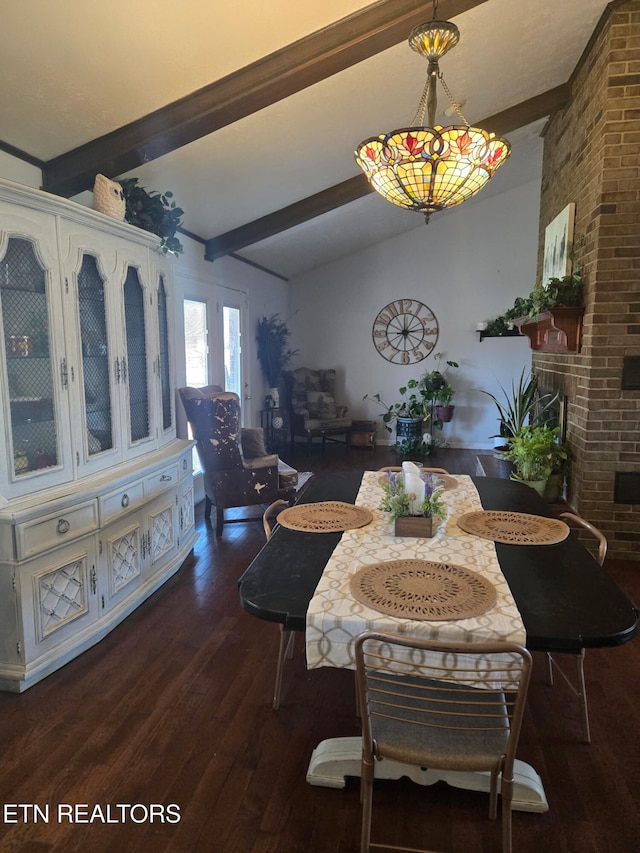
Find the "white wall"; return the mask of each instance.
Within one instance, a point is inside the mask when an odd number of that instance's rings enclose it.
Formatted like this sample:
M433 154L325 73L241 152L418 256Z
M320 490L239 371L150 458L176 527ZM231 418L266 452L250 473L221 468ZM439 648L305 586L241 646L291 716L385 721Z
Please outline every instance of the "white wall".
M441 436L453 446L485 449L494 445L490 438L497 429L495 404L477 389L486 389L500 396L499 382L506 386L532 363L527 338L486 339L480 344L476 323L496 316L511 306L516 295L526 296L535 284L539 209L539 180L535 181L487 200L479 198L445 214L435 214L429 224L292 280L292 344L301 350L295 366L338 368L338 402L348 403L352 418L379 418L381 410L362 395L379 393L389 405L398 399L397 390L409 380L435 368L432 356L414 366L392 365L374 350L371 331L374 318L385 305L398 298L415 298L429 306L439 321L439 337L433 352L441 351L461 366L449 376L456 391L454 420L445 426ZM379 438L391 440L379 425Z
M40 188L42 185L42 173L40 169L3 151L0 151L0 177L12 181L35 188Z

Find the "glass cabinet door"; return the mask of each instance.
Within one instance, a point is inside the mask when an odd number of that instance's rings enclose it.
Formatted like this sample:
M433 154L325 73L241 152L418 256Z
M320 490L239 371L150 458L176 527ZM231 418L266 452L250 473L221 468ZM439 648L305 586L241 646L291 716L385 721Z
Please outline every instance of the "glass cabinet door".
M96 259L93 255L84 254L77 280L78 288L78 307L81 341L82 370L84 390L84 406L86 422L86 449L89 457L114 447L112 407L112 399L109 367L110 359L105 300L105 283L99 271Z
M53 371L49 335L50 324L46 272L39 261L31 240L19 237L9 237L5 254L0 263L1 276L0 293L4 342L6 357L14 476L18 478L30 472L55 466L60 462L59 435L55 417ZM61 366L63 384L67 381L65 361Z
M158 364L161 392L162 428L164 432L172 427L172 415L170 369L169 338L167 304L167 299L163 275L159 277L158 300L159 355Z
M147 340L145 324L144 299L144 292L138 271L129 266L124 287L124 300L126 343L126 356L120 368L123 381L128 382L129 406L129 427L131 444L149 438L150 432L148 373L147 369Z

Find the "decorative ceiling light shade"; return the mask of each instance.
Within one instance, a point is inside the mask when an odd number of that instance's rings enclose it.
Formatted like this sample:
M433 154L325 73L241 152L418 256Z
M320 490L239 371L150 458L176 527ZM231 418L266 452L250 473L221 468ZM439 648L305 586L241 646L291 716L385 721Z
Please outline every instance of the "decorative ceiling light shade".
M507 140L477 127L471 127L460 111L460 104L453 100L439 68L439 59L459 42L459 30L452 22L435 20L437 5L434 1L434 19L415 28L409 37L409 46L428 59L427 80L412 126L381 134L363 141L355 151L356 161L375 190L388 201L406 209L423 212L427 223L433 212L457 205L479 192L510 155L510 146ZM441 82L453 109L464 124L447 126L435 125L437 79ZM424 126L425 113L428 109L429 126Z

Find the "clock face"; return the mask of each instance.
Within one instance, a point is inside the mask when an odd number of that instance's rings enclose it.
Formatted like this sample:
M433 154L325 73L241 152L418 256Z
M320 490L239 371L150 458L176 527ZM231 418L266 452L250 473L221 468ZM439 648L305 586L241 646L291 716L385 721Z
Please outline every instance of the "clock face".
M434 348L438 338L439 329L437 319L429 307L414 299L398 299L384 307L374 320L372 332L374 344L379 354L392 363L405 364L417 363L425 359Z

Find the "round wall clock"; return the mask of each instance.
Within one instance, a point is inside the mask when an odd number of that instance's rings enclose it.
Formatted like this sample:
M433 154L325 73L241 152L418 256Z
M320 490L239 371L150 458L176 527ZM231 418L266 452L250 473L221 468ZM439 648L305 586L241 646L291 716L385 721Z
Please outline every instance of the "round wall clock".
M405 364L417 363L425 359L434 348L438 338L439 330L437 319L429 307L414 299L399 299L390 303L382 309L374 320L372 332L374 344L379 354L392 363Z

